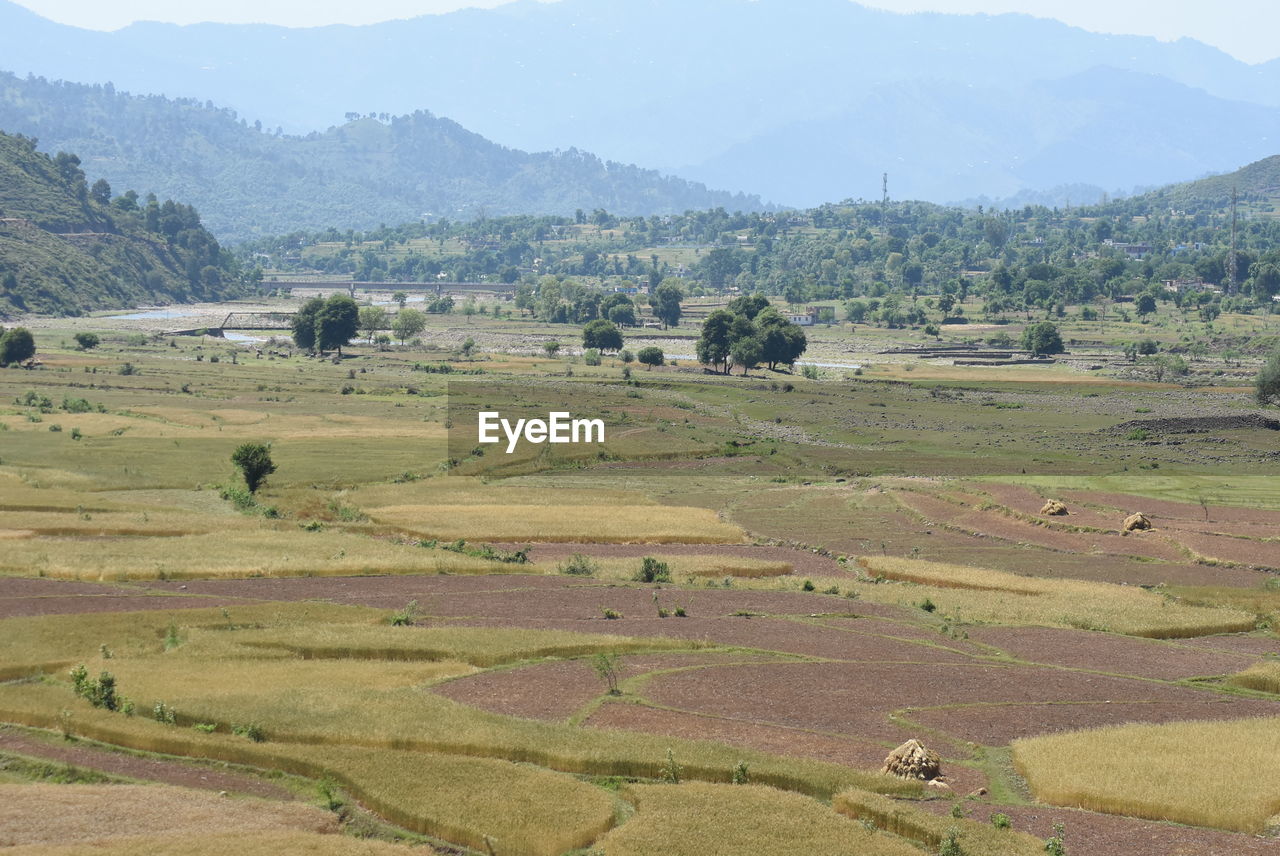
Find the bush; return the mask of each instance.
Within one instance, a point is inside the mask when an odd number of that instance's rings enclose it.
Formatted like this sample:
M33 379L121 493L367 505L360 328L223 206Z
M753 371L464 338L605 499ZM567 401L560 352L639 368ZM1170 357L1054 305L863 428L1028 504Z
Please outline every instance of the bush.
M1011 821L1008 815L1004 813L993 813L990 817L990 821L993 827L1000 829L1009 829L1011 826Z
M396 612L390 617L389 622L391 626L413 626L419 613L419 607L416 599L410 601L404 608Z
M75 333L74 338L78 346L82 350L90 350L96 347L100 344L100 338L97 334L88 332Z
M589 576L593 576L597 569L596 563L586 555L579 553L573 553L566 562L560 564L558 568L560 573L570 575Z
M594 348L588 348L583 353L583 359L585 364L589 366L597 366L601 365L601 358L600 351Z
M624 349L619 352L619 357L624 364L629 364L635 360L635 355L630 350Z
M1269 357L1255 380L1255 394L1260 406L1280 405L1280 349L1276 349Z
M635 579L645 583L668 583L672 581L668 564L651 557L643 557L641 567Z
M266 740L265 732L259 724L255 723L247 723L249 724L234 725L232 729L233 734L243 737L255 743L260 743Z

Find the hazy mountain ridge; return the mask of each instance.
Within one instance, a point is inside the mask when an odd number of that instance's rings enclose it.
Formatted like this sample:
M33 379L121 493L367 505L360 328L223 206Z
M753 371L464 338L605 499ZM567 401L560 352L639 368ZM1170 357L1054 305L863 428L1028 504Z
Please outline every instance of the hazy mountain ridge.
M1250 66L1191 38L1167 44L1149 37L1101 35L1026 15L896 15L841 0L659 0L531 2L370 25L291 29L269 26L136 24L111 34L59 26L0 0L0 48L10 69L68 79L113 82L123 89L211 98L271 127L308 131L336 124L345 112L404 114L427 108L503 145L531 151L577 147L617 161L635 162L795 206L848 197L878 197L880 173L891 173L891 194L939 201L1014 193L1072 183L1128 188L1220 171L1276 151L1280 140L1254 130L1280 106L1280 61ZM1152 113L1146 84L1109 84L1092 76L1098 67L1110 74L1151 75L1178 93L1176 109ZM944 93L962 95L965 111L944 113L950 125L930 121ZM796 146L795 137L840 138L841 145ZM1205 130L1224 127L1220 148L1204 145ZM1025 135L1035 145L1012 146L1014 134Z
M416 219L425 214L458 218L480 214L561 213L604 208L619 214L673 213L695 208L762 209L760 198L712 191L701 185L631 166L607 162L579 150L530 154L499 146L447 119L423 111L383 120L365 118L304 137L279 136L241 121L234 112L194 100L130 95L113 88L23 78L0 72L0 128L38 137L48 148L78 151L91 178L105 177L110 183L188 199L200 209L211 229L227 239L238 239L334 226L359 229Z

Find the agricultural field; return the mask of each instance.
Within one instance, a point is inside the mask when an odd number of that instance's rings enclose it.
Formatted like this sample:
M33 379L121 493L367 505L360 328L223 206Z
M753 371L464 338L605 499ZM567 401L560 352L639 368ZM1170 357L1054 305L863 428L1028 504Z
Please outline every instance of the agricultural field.
M1280 793L1270 772L1280 760L1280 433L1251 397L1258 359L1205 354L1175 384L1124 358L1122 343L1140 334L1176 344L1199 322L1165 306L1148 322L1063 323L1070 352L1050 364L971 367L918 350L936 340L915 330L843 325L808 327L807 368L709 374L692 357L697 325L628 333L627 349L661 346L668 360L652 369L608 355L593 366L580 353L581 327L491 311L430 316L416 344L350 344L337 359L310 358L283 339L164 335L166 328L212 326L233 306L199 306L183 317L33 319L41 365L0 370L0 845L18 853L510 854L516 856L793 853L1147 856L1269 854L1280 844ZM476 436L479 411L529 419L560 410L604 422L601 443L485 445ZM906 778L881 768L909 740L924 743L940 774ZM267 444L274 469L251 491L232 456L243 444ZM1216 329L1274 336L1273 319L1222 315ZM947 337L986 336L976 325L948 325ZM295 310L298 300L274 297L255 308ZM102 343L82 351L72 335L96 331Z

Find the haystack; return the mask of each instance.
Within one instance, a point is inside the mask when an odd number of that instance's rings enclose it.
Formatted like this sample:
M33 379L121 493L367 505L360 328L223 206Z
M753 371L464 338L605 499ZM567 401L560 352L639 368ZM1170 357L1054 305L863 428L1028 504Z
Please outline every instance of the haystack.
M1041 515L1059 516L1068 514L1067 507L1060 500L1048 499L1040 511Z
M881 772L902 778L927 781L941 777L940 756L927 748L916 739L911 739L894 750L886 758Z
M1123 526L1123 531L1128 532L1143 530L1148 530L1153 528L1151 521L1141 512L1136 512L1124 519Z

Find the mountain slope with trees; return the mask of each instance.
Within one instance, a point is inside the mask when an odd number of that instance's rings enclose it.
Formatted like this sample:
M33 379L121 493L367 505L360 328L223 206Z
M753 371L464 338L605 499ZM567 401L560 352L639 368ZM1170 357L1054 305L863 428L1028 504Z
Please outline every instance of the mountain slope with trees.
M299 138L267 130L209 102L125 94L108 85L90 86L0 74L0 128L38 137L52 147L78 151L91 178L188 200L201 210L211 230L228 241L330 227L365 229L423 217L470 218L487 214L562 213L601 208L624 214L660 214L720 206L751 211L763 208L758 198L707 190L705 186L631 166L605 162L583 151L530 154L499 146L449 120L421 111L402 117L349 115L345 124Z
M74 315L96 309L127 307L144 302L224 299L239 294L242 286L235 260L201 224L193 207L152 196L142 200L131 190L115 197L109 184L101 179L89 185L78 157L63 151L52 157L37 150L37 140L0 132L0 316L26 311Z

